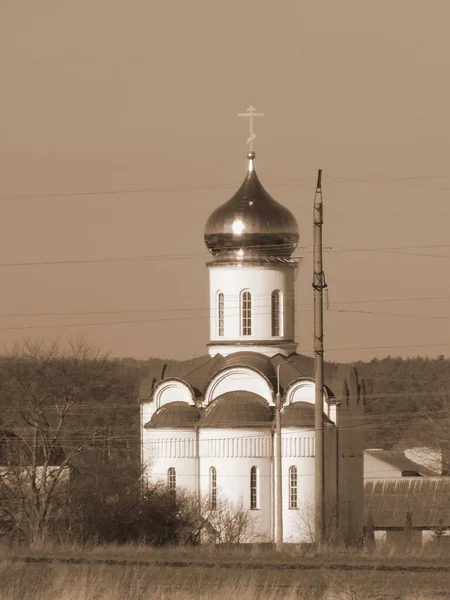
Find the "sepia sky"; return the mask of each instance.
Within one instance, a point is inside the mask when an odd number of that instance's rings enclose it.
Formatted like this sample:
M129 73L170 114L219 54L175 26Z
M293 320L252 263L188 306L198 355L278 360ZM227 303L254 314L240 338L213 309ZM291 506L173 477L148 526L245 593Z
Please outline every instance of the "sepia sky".
M312 353L312 207L317 169L323 168L325 266L330 306L325 315L326 359L347 361L392 355L450 355L450 167L450 47L450 1L446 0L288 0L280 2L129 0L2 0L0 4L0 291L0 347L29 336L49 339L82 336L118 356L184 358L205 353L208 339L208 283L202 227L210 213L233 194L245 175L247 123L236 115L252 104L266 116L256 121L256 171L268 192L294 212L299 224L303 259L297 281L297 336L300 352ZM65 264L7 266L12 263L57 261ZM88 262L127 257L148 257L141 260Z

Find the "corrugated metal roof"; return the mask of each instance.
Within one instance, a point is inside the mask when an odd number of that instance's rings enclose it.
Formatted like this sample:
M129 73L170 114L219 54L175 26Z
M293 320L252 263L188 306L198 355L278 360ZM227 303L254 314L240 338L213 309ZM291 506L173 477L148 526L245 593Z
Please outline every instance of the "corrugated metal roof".
M426 528L450 527L450 478L446 477L419 478L415 477L408 477L395 479L378 479L366 480L364 486L364 502L365 524L372 522L374 529L404 528L409 521L413 528Z

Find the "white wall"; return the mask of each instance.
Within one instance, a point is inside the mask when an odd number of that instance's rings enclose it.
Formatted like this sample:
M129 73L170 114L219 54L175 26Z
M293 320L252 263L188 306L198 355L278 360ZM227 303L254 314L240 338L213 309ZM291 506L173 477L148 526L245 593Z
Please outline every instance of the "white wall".
M313 530L310 525L314 523L314 498L315 482L314 449L314 430L282 429L282 472L283 536L284 541L292 543L311 542L310 535ZM290 489L289 482L289 469L293 466L297 467L297 475L298 509L289 509L289 493Z
M210 340L223 342L229 341L251 342L260 341L279 340L280 345L276 347L264 346L265 354L273 355L279 352L285 353L294 351L296 346L291 343L283 346L284 340L294 340L295 331L294 302L294 288L295 264L283 263L279 265L261 266L236 265L224 266L210 266ZM248 289L252 295L252 335L248 336L241 335L240 320L240 295L242 291ZM279 289L282 294L282 335L273 338L271 328L271 295L273 291ZM218 336L217 315L217 293L220 291L224 293L224 336ZM212 356L219 352L226 355L232 352L243 350L241 346L231 345L223 347L211 345L209 351ZM255 351L262 351L256 346Z
M241 505L246 510L250 510L250 471L253 466L257 466L259 483L258 487L259 497L258 510L251 510L250 513L259 537L263 539L272 539L272 438L270 430L260 430L200 429L201 483L202 496L209 493L209 470L212 465L217 469L217 481L219 498L224 498L237 505Z
M402 471L390 464L374 456L367 452L364 452L364 479L374 479L395 478L402 477Z
M197 475L198 469L196 433L195 429L142 429L143 435L142 451L143 457L143 464L146 469L147 478L153 482L167 483L167 473L169 468L174 467L176 471L176 486L192 492L197 492Z

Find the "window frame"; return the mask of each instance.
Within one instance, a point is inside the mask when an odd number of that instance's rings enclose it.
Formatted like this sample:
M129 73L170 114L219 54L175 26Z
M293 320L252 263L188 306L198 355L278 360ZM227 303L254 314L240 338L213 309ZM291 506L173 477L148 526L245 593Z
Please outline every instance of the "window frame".
M209 470L209 500L210 510L215 511L217 508L217 470L215 466L211 466Z
M168 471L167 472L167 484L169 492L170 493L174 495L176 494L176 471L175 467L169 467Z
M298 510L298 471L297 466L293 465L289 468L289 510Z
M224 337L224 327L225 323L224 316L224 293L218 290L216 299L217 313L217 333L218 337Z
M283 337L283 317L284 313L283 306L283 295L280 289L274 289L271 294L271 333L272 337Z
M250 290L246 289L241 291L240 298L240 327L242 336L252 336L252 295Z
M256 466L252 466L250 470L250 510L259 510L259 471Z

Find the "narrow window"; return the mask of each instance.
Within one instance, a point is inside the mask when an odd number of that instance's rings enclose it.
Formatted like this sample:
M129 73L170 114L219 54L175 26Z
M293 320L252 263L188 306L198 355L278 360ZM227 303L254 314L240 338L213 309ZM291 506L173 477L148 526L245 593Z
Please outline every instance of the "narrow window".
M291 466L289 470L289 509L298 509L298 480L297 467Z
M218 320L217 322L218 336L224 336L224 294L220 291L217 296L217 316Z
M272 330L272 336L278 336L282 335L281 330L281 294L280 290L274 290L271 295L271 308Z
M251 294L248 290L241 293L241 330L243 336L248 336L252 335L252 319L251 308Z
M210 510L216 510L217 506L217 471L215 467L210 467L210 483L209 494Z
M167 476L167 481L169 492L174 495L175 495L176 491L176 472L175 468L172 467L168 469Z
M258 510L258 490L257 471L257 467L253 466L250 472L250 506L251 510Z

